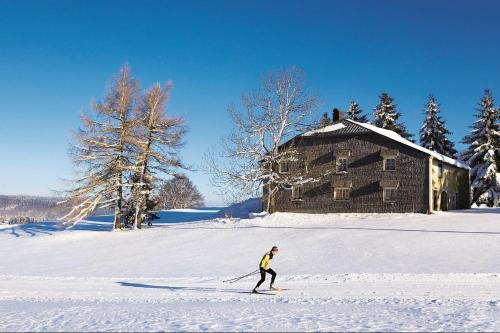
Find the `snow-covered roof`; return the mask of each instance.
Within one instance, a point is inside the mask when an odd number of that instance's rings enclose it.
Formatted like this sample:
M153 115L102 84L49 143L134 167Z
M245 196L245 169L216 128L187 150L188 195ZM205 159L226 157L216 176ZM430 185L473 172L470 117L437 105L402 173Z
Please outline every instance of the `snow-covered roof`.
M324 127L312 130L302 134L302 136L311 136L315 134L322 133L332 132L346 127L343 123L338 123L330 125Z
M470 170L470 167L464 163L458 160L453 159L449 157L430 150L416 144L404 138L395 132L390 130L380 128L376 126L370 124L357 122L350 119L345 119L345 120L367 129L394 140L418 150L423 152L431 156L436 159L463 169ZM334 125L328 126L324 128L326 128Z
M415 149L423 152L431 156L436 159L463 169L470 170L470 167L464 163L458 160L453 159L449 157L430 150L416 144L404 138L395 132L390 130L380 128L376 126L366 123L357 122L350 119L344 119L344 120L361 127L366 130L374 132L411 147ZM347 129L347 126L342 122L337 123L303 133L301 136L312 136L318 134L324 134L338 131L343 133L342 129Z

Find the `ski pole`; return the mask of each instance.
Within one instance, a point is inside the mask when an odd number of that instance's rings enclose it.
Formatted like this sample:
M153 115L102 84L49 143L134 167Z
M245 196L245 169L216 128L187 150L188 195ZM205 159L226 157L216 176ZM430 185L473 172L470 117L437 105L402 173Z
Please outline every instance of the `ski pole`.
M240 277L230 279L226 280L223 281L223 283L227 282L232 283L242 279L246 277L254 274L260 271L259 270L258 268L257 270L256 270L252 272L247 274Z
M241 277L234 280L228 282L231 284L240 280L248 276L254 275L259 273L259 270L255 271L250 274L246 274L248 275Z
M258 273L260 271L258 270L257 270L253 272L248 274L241 277L236 278L229 281L230 285L231 284L240 280L244 278Z
M233 278L231 279L225 280L222 282L229 282L231 283L243 278L251 275L256 273L258 270L252 272L247 274L240 277Z

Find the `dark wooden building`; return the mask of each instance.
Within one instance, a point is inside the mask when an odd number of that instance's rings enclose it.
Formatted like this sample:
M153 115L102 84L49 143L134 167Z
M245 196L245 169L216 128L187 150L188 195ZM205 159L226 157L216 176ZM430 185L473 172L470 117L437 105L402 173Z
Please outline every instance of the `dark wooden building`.
M426 149L403 138L394 132L343 118L343 114L337 111L334 115L334 124L304 133L290 140L281 149L295 149L298 153L298 161L284 162L278 167L281 173L304 173L319 180L301 185L293 186L291 190L279 190L272 199L271 211L317 213L340 212L411 212L428 213L436 210L463 209L470 207L469 167L461 162Z

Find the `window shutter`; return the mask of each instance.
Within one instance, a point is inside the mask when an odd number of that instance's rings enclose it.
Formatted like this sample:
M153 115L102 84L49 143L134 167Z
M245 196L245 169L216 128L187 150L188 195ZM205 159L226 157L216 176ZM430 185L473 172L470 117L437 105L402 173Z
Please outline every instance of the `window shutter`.
M386 187L390 187L397 188L399 187L399 180L381 180L379 183L382 188Z
M381 149L380 154L383 158L394 158L399 156L399 151L395 149Z
M346 149L339 149L335 151L334 150L334 154L337 159L342 158L347 158L352 155L351 154L350 150Z
M336 179L332 181L332 187L337 188L343 188L352 187L352 180L350 179Z

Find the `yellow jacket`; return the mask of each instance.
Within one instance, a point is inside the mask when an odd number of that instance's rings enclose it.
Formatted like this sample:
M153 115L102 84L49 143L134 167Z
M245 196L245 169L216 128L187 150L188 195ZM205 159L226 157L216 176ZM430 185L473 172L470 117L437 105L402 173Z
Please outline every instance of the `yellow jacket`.
M260 268L262 268L266 270L270 268L272 257L273 259L273 256L271 252L267 252L263 257L260 263Z

